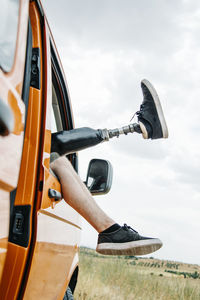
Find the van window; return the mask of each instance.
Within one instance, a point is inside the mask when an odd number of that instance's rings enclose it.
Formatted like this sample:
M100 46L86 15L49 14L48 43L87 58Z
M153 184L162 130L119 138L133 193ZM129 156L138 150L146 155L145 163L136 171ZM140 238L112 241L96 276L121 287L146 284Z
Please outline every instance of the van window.
M51 132L53 133L54 132L66 130L70 130L74 128L72 114L71 106L70 104L67 86L63 76L61 68L55 52L53 44L50 41L51 53L52 75L52 111ZM77 173L78 171L78 160L77 155L78 154L75 153L68 155L68 157Z
M63 129L61 115L59 103L59 98L58 87L55 87L55 83L53 84L52 85L52 101L51 118L51 131L52 133L60 131L64 130Z
M0 66L5 72L9 72L11 70L14 60L16 42L17 34L18 21L19 7L19 0L2 0L1 2L0 15L1 24L0 29Z

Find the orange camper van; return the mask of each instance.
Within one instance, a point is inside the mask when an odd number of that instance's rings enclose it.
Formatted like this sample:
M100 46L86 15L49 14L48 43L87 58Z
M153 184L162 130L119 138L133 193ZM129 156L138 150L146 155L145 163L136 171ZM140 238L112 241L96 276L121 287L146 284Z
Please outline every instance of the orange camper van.
M74 126L71 104L65 77L52 35L43 9L39 0L7 0L2 3L0 13L1 17L0 38L0 300L29 299L72 299L78 275L78 254L80 235L80 229L79 215L62 200L60 183L50 171L51 135L54 132L72 130ZM78 166L77 154L73 153L67 156L76 170Z

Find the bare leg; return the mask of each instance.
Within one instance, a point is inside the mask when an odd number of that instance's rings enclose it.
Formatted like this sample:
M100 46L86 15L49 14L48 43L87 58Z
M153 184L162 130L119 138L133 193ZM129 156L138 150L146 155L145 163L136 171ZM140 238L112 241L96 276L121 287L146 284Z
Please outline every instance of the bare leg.
M56 174L59 178L61 183L62 191L63 196L65 201L73 208L94 227L97 231L99 233L116 223L116 222L109 217L105 213L97 204L93 198L91 194L78 175L74 170L69 160L64 157L61 157L51 163L51 168Z
M90 193L74 170L70 162L64 157L60 157L51 163L51 168L58 176L61 182L63 196L66 202L91 224L97 231L99 233L96 250L98 253L110 255L144 255L156 251L162 246L162 242L156 238L150 238L141 236L133 229L125 224L124 226L120 226L113 220L105 214L103 210L97 205ZM103 231L115 224L120 227L111 231Z

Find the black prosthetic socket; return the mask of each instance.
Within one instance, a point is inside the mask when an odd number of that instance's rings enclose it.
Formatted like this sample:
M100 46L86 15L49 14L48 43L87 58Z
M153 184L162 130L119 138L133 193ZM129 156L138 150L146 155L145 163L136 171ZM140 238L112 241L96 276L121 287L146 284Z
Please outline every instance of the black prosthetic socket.
M51 152L56 152L60 155L64 155L76 152L98 144L102 142L103 141L102 130L97 129L97 130L91 128L85 127L82 128L72 129L73 130L57 132L52 134Z

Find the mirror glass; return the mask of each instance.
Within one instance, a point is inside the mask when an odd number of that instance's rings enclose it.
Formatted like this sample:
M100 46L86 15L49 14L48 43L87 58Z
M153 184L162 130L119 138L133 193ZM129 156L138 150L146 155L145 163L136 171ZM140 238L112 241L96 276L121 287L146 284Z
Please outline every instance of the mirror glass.
M0 29L0 66L3 70L7 72L10 71L13 64L15 52L15 47L17 35L18 20L19 8L19 0L2 0L1 2L0 15L1 24Z
M105 160L98 159L95 159L91 160L89 165L87 179L86 184L92 194L103 194L108 193L111 187L112 183L112 166L109 161Z

